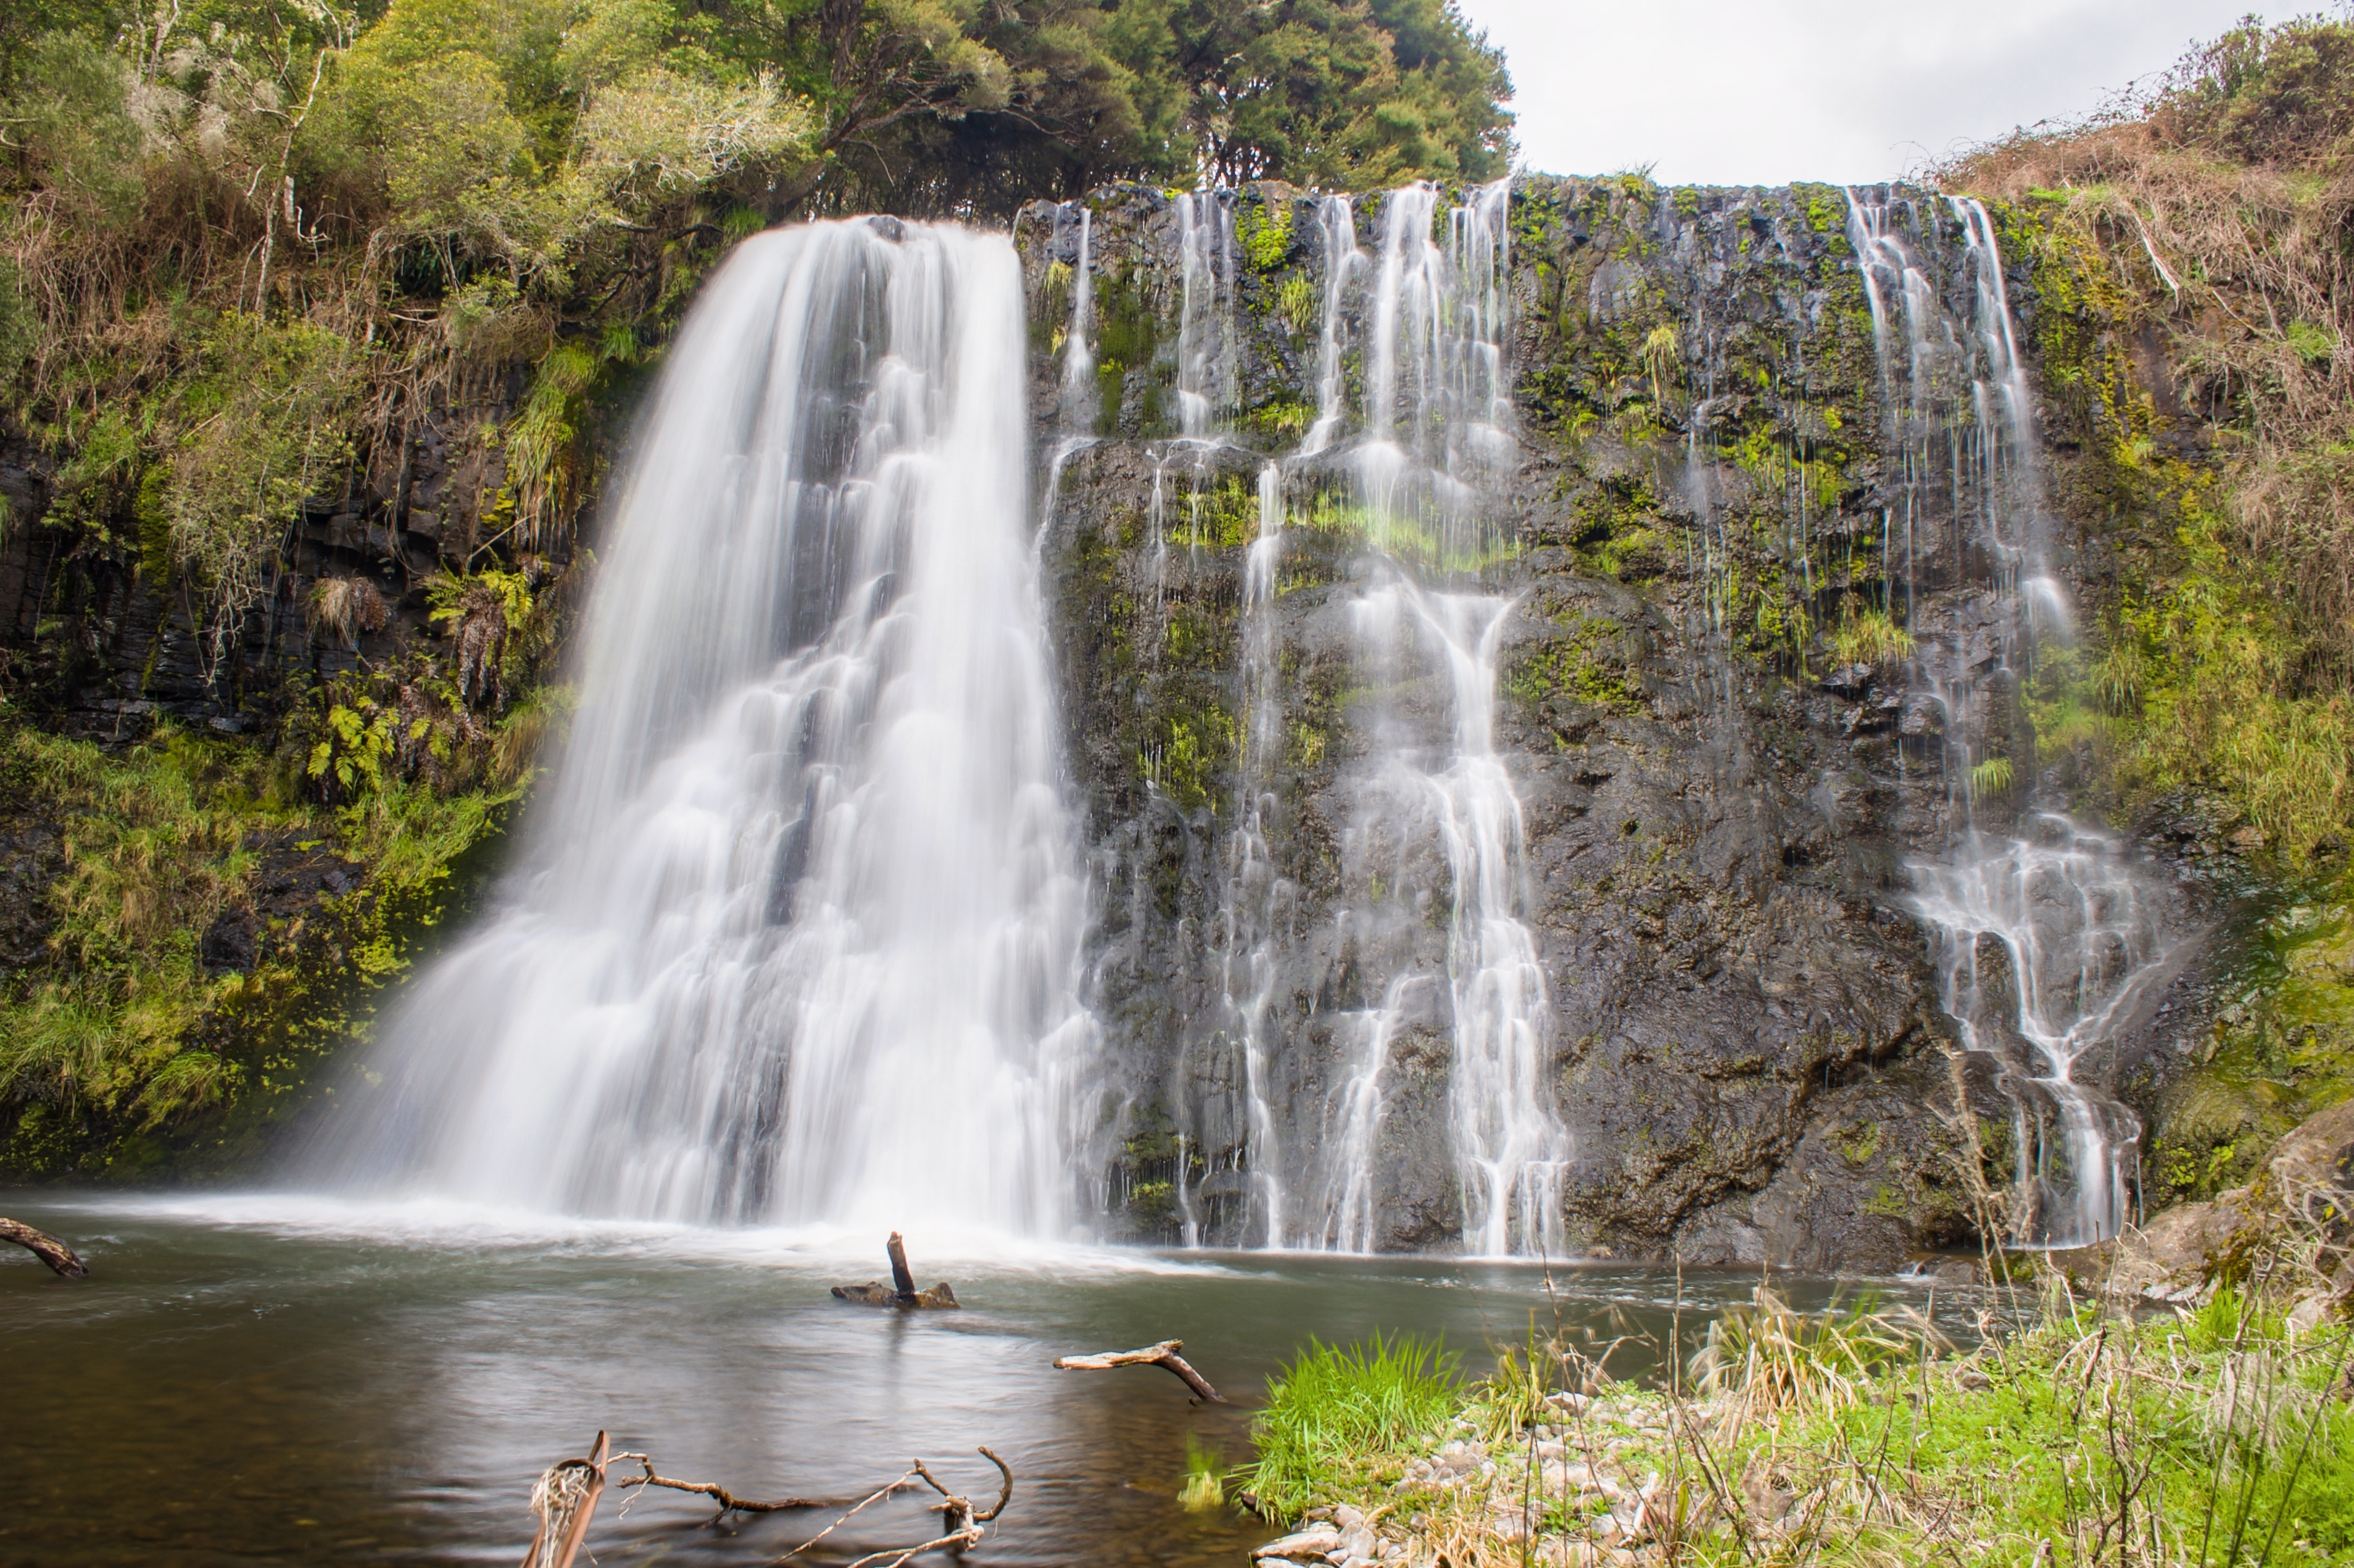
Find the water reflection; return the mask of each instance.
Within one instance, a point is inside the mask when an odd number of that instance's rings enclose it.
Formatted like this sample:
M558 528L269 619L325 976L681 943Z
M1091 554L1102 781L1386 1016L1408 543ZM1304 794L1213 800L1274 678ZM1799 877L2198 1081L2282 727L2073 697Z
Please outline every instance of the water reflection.
M18 1195L5 1212L71 1238L93 1264L90 1282L57 1282L26 1254L0 1257L0 1351L12 1373L0 1459L16 1485L0 1524L0 1560L66 1563L514 1560L528 1534L527 1489L538 1469L609 1427L618 1448L651 1451L667 1475L720 1479L743 1495L857 1493L899 1473L917 1454L980 1495L994 1495L980 1443L1003 1453L1018 1476L1015 1501L975 1557L979 1563L1236 1564L1266 1532L1240 1515L1189 1515L1175 1504L1188 1436L1239 1462L1264 1378L1310 1335L1342 1340L1398 1328L1444 1335L1475 1373L1538 1322L1623 1322L1664 1340L1680 1311L1677 1277L1656 1270L1277 1255L1046 1252L979 1263L945 1240L909 1236L918 1277L954 1278L965 1311L906 1316L843 1306L826 1287L881 1273L880 1238L502 1222L496 1216L294 1205L281 1201L76 1202ZM764 1563L803 1540L831 1516L776 1516L711 1527L700 1501L660 1495L603 1506L591 1541L600 1564ZM1159 1370L1058 1374L1055 1355L1140 1346L1172 1337L1237 1406L1198 1408ZM811 1558L831 1563L920 1536L922 1498L874 1509ZM1749 1275L1684 1276L1681 1312L1687 1337L1755 1283ZM1806 1306L1829 1299L1830 1284L1778 1282ZM1898 1283L1882 1293L1920 1303L1926 1293Z

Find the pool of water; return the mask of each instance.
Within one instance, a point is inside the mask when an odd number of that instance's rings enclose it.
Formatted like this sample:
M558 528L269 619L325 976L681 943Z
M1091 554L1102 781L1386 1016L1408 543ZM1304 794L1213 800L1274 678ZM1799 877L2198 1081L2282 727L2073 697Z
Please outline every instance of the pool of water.
M909 1234L918 1282L952 1279L963 1310L906 1314L842 1304L827 1287L885 1274L881 1238L639 1227L270 1198L79 1199L0 1192L0 1212L60 1234L85 1254L91 1278L59 1281L20 1249L0 1246L0 1364L7 1368L0 1463L12 1485L0 1520L0 1561L65 1564L516 1561L532 1530L528 1493L538 1471L610 1429L616 1448L650 1452L666 1476L720 1481L741 1496L859 1494L899 1474L917 1456L980 1500L996 1494L980 1444L1003 1454L1017 1477L1013 1504L972 1558L977 1564L1240 1564L1268 1531L1233 1510L1191 1514L1177 1505L1189 1441L1238 1463L1267 1376L1311 1336L1347 1341L1383 1330L1442 1334L1470 1373L1555 1320L1649 1337L1621 1351L1613 1370L1640 1371L1679 1325L1688 1339L1755 1287L1755 1276L1587 1266L1556 1269L1449 1260L1013 1248ZM588 1540L599 1564L767 1563L816 1533L832 1513L712 1520L700 1499L608 1491ZM1165 1372L1055 1372L1056 1356L1134 1348L1172 1337L1234 1405L1196 1407ZM926 1492L880 1503L800 1561L831 1564L924 1538ZM1829 1299L1831 1283L1776 1281L1804 1306ZM1925 1293L1883 1281L1881 1294L1918 1302Z

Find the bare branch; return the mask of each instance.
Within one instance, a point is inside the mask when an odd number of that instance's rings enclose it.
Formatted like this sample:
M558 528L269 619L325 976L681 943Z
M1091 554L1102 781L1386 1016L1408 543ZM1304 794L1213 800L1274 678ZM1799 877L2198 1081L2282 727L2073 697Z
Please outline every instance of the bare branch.
M1178 1353L1183 1341L1171 1340L1136 1351L1061 1358L1053 1363L1056 1370L1108 1370L1132 1365L1161 1365L1180 1378L1197 1395L1195 1403L1228 1404L1207 1381Z

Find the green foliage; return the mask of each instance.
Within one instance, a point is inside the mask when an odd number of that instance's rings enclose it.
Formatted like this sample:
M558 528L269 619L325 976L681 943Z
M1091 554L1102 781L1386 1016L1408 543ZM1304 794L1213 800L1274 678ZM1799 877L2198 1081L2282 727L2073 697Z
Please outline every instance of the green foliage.
M302 321L275 325L249 314L216 316L196 344L184 376L161 389L147 408L160 483L157 505L174 565L208 590L215 610L215 656L227 641L235 620L266 590L281 540L300 508L353 455L349 426L360 382L360 355L348 341Z
M1186 1435L1186 1471L1179 1491L1180 1505L1190 1512L1206 1512L1219 1509L1225 1502L1224 1483L1226 1468L1221 1454L1214 1448L1205 1448L1192 1433Z
M1896 626L1885 609L1856 610L1851 600L1845 605L1840 623L1825 636L1829 654L1838 664L1847 666L1861 664L1874 667L1887 665L1910 655L1915 644L1910 633Z
M1973 796L1999 797L2008 795L2012 788L2015 777L2010 758L1994 755L1976 764L1970 768L1969 786Z
M1910 1359L1923 1345L1926 1324L1889 1318L1871 1300L1824 1314L1799 1314L1768 1287L1758 1287L1749 1306L1729 1308L1711 1323L1705 1342L1692 1356L1690 1371L1697 1389L1736 1404L1739 1420L1751 1420L1786 1411L1837 1413L1861 1403L1872 1374L1886 1365Z
M1303 336L1318 326L1322 313L1323 291L1315 281L1303 273L1285 280L1278 293L1277 311L1296 335Z
M1252 1425L1258 1457L1244 1473L1246 1485L1261 1512L1278 1520L1294 1518L1319 1500L1331 1500L1362 1475L1368 1458L1421 1439L1452 1414L1464 1391L1458 1361L1439 1341L1403 1333L1345 1348L1312 1340L1292 1363L1269 1380L1267 1402Z
M323 733L313 745L303 769L330 800L354 798L373 792L384 784L386 763L393 752L395 715L371 697L355 694L349 704L332 703L321 726Z
M58 832L62 856L39 896L51 930L44 954L0 990L0 1167L24 1173L129 1149L122 1140L281 1098L302 1076L301 1061L341 1041L354 1026L350 999L379 987L404 965L413 927L436 918L456 861L497 829L513 791L451 793L387 778L355 808L333 816L281 795L277 759L248 743L197 737L166 727L120 755L35 730L0 708L0 817L21 813ZM266 866L335 867L346 888L286 917L261 906ZM207 931L222 919L242 919L260 928L260 949L249 971L208 969L199 951Z
M1583 614L1559 619L1567 635L1563 643L1534 648L1508 673L1503 685L1511 695L1533 706L1560 694L1615 714L1630 715L1642 709L1640 696L1630 683L1632 670L1618 643L1623 629L1605 618Z
M2337 1563L2354 1554L2354 1415L2339 1394L2354 1330L2313 1295L2293 1314L2283 1299L2221 1288L2196 1311L2139 1319L2084 1306L2054 1286L2041 1312L1981 1318L1993 1337L1967 1355L1955 1354L1916 1316L1850 1308L1798 1314L1768 1292L1715 1320L1684 1382L1667 1391L1605 1382L1589 1361L1564 1393L1537 1373L1552 1347L1504 1357L1494 1380L1463 1391L1459 1424L1485 1439L1447 1467L1433 1450L1447 1401L1424 1423L1367 1424L1303 1465L1288 1398L1284 1426L1262 1425L1260 1467L1284 1482L1285 1518L1309 1502L1354 1504L1413 1560L1572 1562L1628 1540L1628 1502L1645 1504L1635 1552L1686 1563Z

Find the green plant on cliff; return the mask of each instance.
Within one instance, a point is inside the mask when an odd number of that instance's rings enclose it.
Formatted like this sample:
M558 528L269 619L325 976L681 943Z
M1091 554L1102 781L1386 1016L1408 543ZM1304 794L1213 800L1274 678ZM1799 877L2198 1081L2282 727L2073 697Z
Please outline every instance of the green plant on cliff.
M30 965L0 979L0 1167L22 1173L105 1149L111 1136L167 1133L188 1119L265 1089L287 1059L276 1048L289 1022L308 1019L354 987L365 991L397 969L406 923L432 919L454 860L497 828L496 808L482 796L448 802L401 796L369 812L338 818L281 797L271 760L251 747L164 728L119 755L40 732L0 708L0 780L5 780L8 815L57 839L58 862L39 899L50 930ZM269 865L334 874L352 893L274 917L257 902ZM207 961L199 941L222 920L249 920L259 934L250 968ZM339 1036L339 1026L294 1034L313 1051ZM324 964L310 943L325 938L347 957Z

